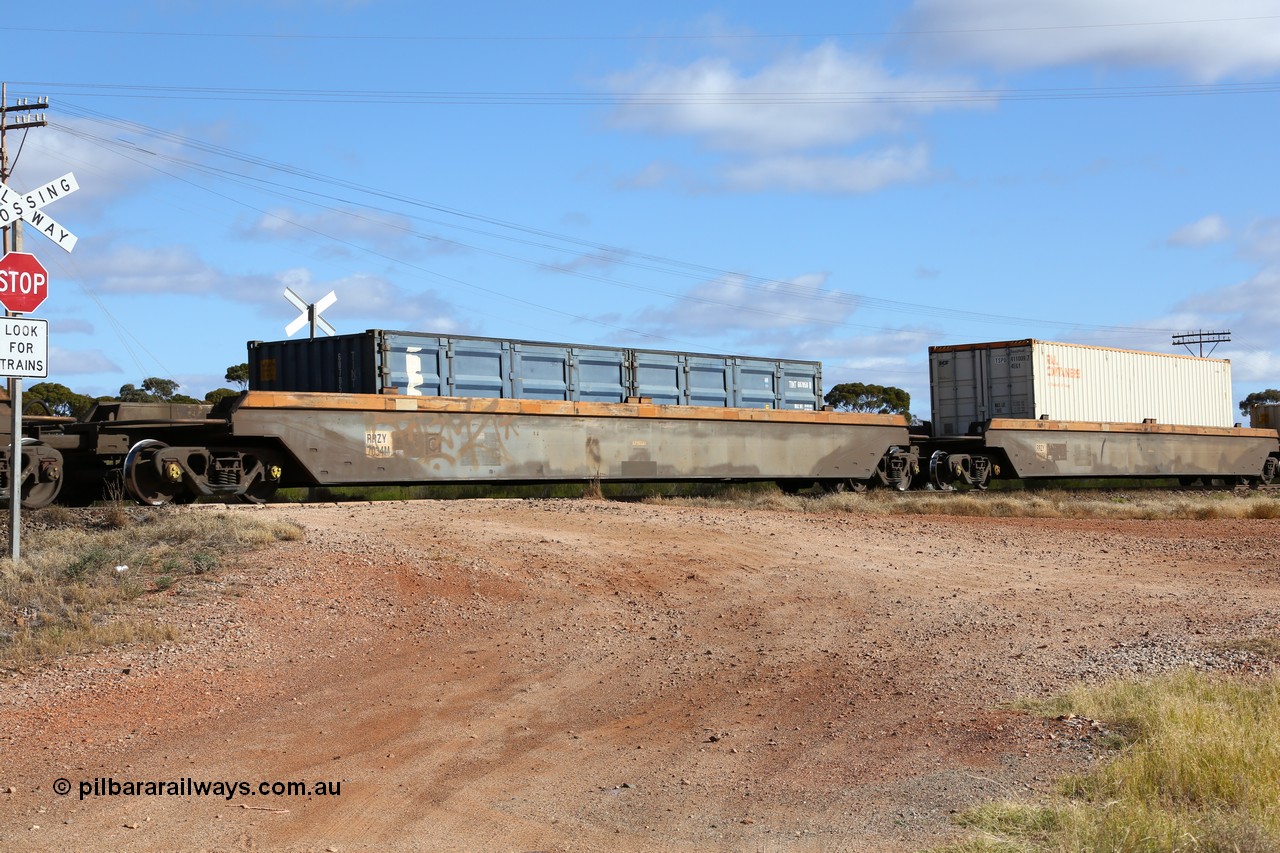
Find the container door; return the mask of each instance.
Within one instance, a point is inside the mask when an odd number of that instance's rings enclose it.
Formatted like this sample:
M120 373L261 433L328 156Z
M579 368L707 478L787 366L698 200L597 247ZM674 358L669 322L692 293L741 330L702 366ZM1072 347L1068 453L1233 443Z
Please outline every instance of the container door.
M988 397L988 412L985 418L1028 418L1033 416L1033 384L1031 372L1031 352L1026 346L1018 345L984 350L987 355L985 362L986 375L981 387L986 389Z
M631 355L633 384L630 395L649 398L656 404L673 405L685 404L687 400L685 373L685 354L633 350Z
M442 396L447 394L448 367L447 362L447 341L438 336L398 332L385 332L382 338L382 380L384 387L393 388L400 394L419 396Z
M775 408L784 407L780 386L780 370L777 362L758 359L739 358L734 360L735 384L736 392L733 405L742 408ZM807 408L812 408L811 400Z
M454 338L449 340L448 351L450 396L466 397L507 398L512 397L510 345L508 341Z
M625 350L608 349L570 348L570 374L571 378L570 399L577 401L617 403L623 402L630 393L630 374Z
M571 372L571 348L564 346L517 343L512 345L513 381L514 396L523 399L558 400L570 400Z
M779 381L780 407L788 409L811 410L821 409L823 402L821 396L821 367L818 363L802 362L780 362L778 368L780 376Z
M695 406L725 407L734 405L735 387L733 376L733 367L730 359L691 355L685 357L686 373L687 404Z

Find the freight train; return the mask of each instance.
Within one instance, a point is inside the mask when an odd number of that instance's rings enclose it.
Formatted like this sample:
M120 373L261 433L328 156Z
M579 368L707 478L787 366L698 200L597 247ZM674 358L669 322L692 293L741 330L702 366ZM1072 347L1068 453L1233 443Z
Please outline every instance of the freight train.
M27 412L22 419L20 467L10 458L11 434L0 434L0 489L8 496L10 477L18 466L24 506L83 505L112 494L152 505L214 499L265 502L281 487L589 482L773 481L785 491L987 487L992 480L1116 477L1270 485L1280 465L1280 432L1223 422L1231 416L1229 362L1025 340L930 349L933 421L913 426L905 416L832 411L822 405L820 364L809 362L376 331L333 339L249 344L250 389L210 406L101 402L81 419ZM11 431L12 415L0 412L0 431Z

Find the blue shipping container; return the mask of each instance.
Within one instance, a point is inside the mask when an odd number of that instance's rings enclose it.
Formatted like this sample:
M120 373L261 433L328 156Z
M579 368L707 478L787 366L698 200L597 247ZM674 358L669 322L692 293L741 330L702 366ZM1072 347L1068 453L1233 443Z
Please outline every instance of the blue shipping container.
M724 407L821 409L821 364L809 361L783 361L747 357L602 347L379 330L358 334L306 340L249 343L250 389L269 391L305 391L584 401L621 403L631 398L646 398L656 404Z

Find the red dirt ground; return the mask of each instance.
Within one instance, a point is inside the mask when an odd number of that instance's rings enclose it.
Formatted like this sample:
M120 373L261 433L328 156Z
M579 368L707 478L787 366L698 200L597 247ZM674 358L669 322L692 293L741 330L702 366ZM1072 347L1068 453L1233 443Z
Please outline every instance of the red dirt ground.
M1082 769L1097 755L1087 730L1007 709L1014 698L1046 696L1074 681L1192 667L1270 672L1276 661L1229 649L1234 640L1280 634L1280 524L1274 521L1061 521L826 514L587 501L420 502L244 508L301 523L307 540L273 546L210 579L192 578L148 600L158 618L180 627L182 642L161 648L112 649L4 677L0 705L0 850L544 851L908 851L959 838L952 814L986 798L1039 796L1057 774ZM80 782L117 781L327 782L341 791L327 796L78 796ZM54 793L58 778L71 781L70 795Z

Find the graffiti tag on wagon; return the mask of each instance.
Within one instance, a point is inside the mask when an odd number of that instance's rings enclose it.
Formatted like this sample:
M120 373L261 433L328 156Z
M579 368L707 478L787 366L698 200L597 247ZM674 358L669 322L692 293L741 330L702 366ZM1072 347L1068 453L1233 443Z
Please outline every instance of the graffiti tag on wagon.
M515 416L509 415L464 417L454 414L443 414L430 418L419 427L415 427L415 433L420 429L419 438L421 449L419 460L433 472L444 473L454 470L501 467L510 457L507 447L507 441L519 434Z

